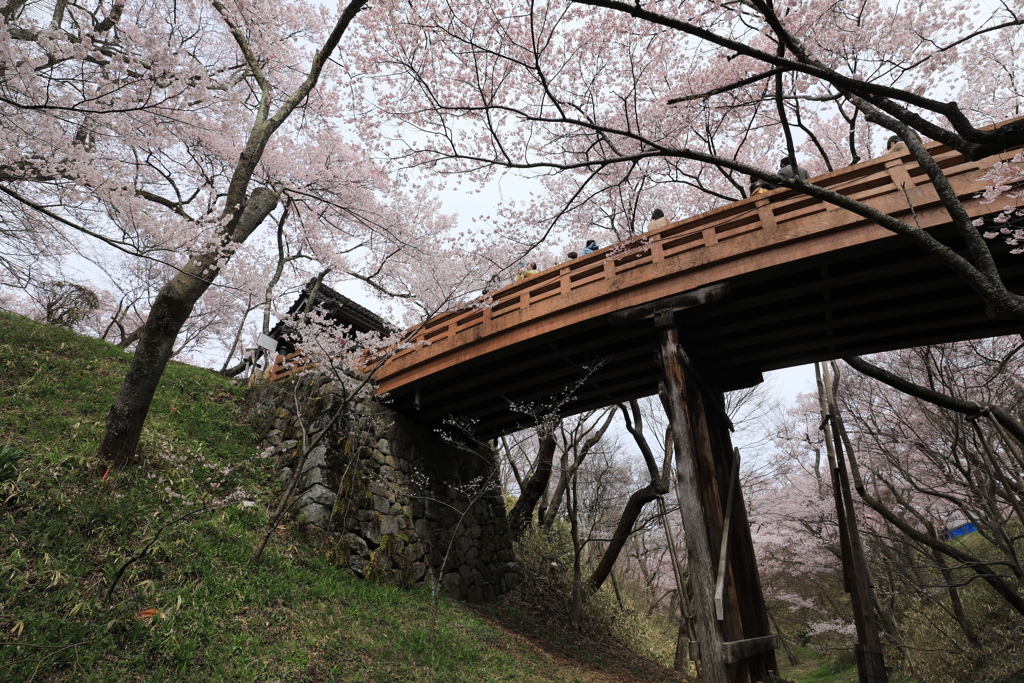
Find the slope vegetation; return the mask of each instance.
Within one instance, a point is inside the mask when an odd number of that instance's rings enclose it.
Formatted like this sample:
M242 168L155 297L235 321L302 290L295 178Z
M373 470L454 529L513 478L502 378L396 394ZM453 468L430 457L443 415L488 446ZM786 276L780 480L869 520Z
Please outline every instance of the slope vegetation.
M677 674L639 657L606 634L593 630L578 635L563 628L557 608L538 618L530 581L504 605L473 609L433 597L429 591L409 592L354 579L335 566L296 530L278 528L258 566L249 562L280 488L244 417L243 389L205 370L172 363L160 385L134 466L111 471L91 455L129 356L114 346L0 312L0 681L611 681L680 680Z

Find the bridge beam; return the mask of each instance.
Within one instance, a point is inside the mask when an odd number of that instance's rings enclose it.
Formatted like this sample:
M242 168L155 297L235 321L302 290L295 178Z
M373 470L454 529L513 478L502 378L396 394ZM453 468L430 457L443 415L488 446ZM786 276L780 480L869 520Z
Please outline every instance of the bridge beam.
M672 428L677 474L677 489L686 543L703 680L709 683L750 683L769 680L768 671L778 671L774 650L762 651L746 650L750 653L738 661L724 655L723 644L770 636L770 628L756 565L742 491L733 492L731 514L726 510L727 500L723 490L732 472L733 452L728 433L727 420L714 408L720 396L709 395L711 389L697 380L696 371L679 344L679 337L672 310L656 312L655 321L659 332L665 380L662 396ZM727 516L729 520L730 549L721 621L715 617L715 569Z

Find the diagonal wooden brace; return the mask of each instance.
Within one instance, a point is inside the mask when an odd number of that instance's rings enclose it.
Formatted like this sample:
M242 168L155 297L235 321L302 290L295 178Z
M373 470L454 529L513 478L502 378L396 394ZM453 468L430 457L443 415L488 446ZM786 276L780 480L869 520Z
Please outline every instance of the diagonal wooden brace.
M727 499L726 509L719 554L719 562L714 599L715 603L716 617L719 621L724 621L724 594L728 562L729 540L736 490L738 480L740 457L739 448L733 448L733 461Z

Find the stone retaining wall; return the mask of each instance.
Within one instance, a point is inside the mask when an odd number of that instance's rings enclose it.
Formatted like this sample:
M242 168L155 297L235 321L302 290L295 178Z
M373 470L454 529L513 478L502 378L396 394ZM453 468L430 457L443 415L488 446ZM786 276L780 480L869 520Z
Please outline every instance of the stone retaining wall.
M488 450L456 446L404 416L369 400L352 402L335 424L328 424L343 402L341 391L321 375L308 372L287 382L254 386L249 400L254 424L267 434L263 443L274 457L283 485L287 485L299 463L304 424L306 443L313 443L328 426L327 432L306 457L292 503L297 522L319 535L337 563L358 576L403 586L418 586L437 580L451 598L473 602L491 602L512 588L517 577L494 457Z

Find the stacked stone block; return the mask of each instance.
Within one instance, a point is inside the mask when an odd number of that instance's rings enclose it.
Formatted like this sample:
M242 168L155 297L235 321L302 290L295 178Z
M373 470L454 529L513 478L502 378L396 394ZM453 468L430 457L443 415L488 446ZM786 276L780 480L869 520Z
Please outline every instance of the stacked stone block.
M284 383L256 385L249 398L255 427L266 433L264 447L271 449L283 486L294 476L301 456L301 444L321 440L306 455L291 507L297 522L323 536L323 544L338 564L357 576L402 586L417 586L436 581L451 598L473 602L491 602L512 588L517 577L494 457L488 449L450 443L433 431L365 397L348 403L340 418L330 422L344 402L342 392L323 375L308 372Z

